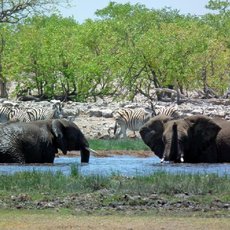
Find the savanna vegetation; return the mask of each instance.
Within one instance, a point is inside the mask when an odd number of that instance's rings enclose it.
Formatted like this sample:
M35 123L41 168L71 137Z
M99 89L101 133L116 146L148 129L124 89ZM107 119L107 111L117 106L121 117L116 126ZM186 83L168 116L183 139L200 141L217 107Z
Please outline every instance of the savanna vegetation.
M113 1L105 8L95 12L98 18L94 20L88 20L80 24L72 18L65 18L57 13L46 15L50 8L67 1L46 0L26 1L1 1L0 18L0 97L18 97L33 95L43 98L57 98L84 101L98 97L112 96L116 99L133 99L138 92L149 99L162 96L157 90L164 88L172 88L185 96L187 91L196 90L206 97L225 95L229 87L230 57L230 1L210 0L207 7L214 12L203 16L183 15L176 10L166 8L161 10L149 9L143 5L119 4ZM145 227L153 221L167 229L184 229L184 225L172 225L173 221L167 226L161 224L156 216L182 217L189 216L185 223L191 223L191 230L198 224L199 230L205 226L227 229L229 225L229 211L230 189L229 176L197 174L171 174L164 172L157 172L149 176L124 177L120 175L104 176L96 175L82 176L77 165L71 165L71 174L44 172L22 172L11 175L0 175L0 229L25 229L26 224L31 223L30 229L36 227L32 221L37 220L37 224L46 223L40 229L53 225L48 229L56 229L61 226L66 229L78 226L68 222L64 215L78 216L83 213L104 215L122 213L119 217L114 216L107 226L112 227L122 219L123 214L146 214L151 216L146 221L137 216L129 221L144 229L139 224L143 222L145 229L153 229ZM90 146L95 150L123 149L148 150L142 142L118 140L90 140ZM224 217L215 225L214 218L200 219L196 217ZM15 90L10 93L7 87L13 81L16 85ZM92 228L103 229L97 220ZM43 212L33 215L34 210ZM127 225L122 223L118 229ZM54 212L48 214L47 209ZM56 225L61 220L62 225ZM16 213L16 209L21 211Z
M113 173L109 175L102 175L96 174L84 176L81 172L81 166L73 163L70 167L70 173L66 174L61 171L54 172L50 171L40 172L35 170L30 172L18 172L11 175L0 175L0 197L1 195L0 209L7 210L17 209L32 210L58 210L62 216L65 213L74 214L90 214L103 215L124 213L125 214L154 214L162 216L190 216L192 211L192 216L214 217L212 216L228 217L230 194L230 179L228 174L223 175L198 173L194 174L184 173L179 173L170 174L163 169L146 176L135 175L131 177L123 176L118 173ZM138 140L112 140L113 149L110 142L106 140L90 140L90 146L97 150L131 150L136 151L146 149Z
M0 65L1 93L3 97L8 94L6 83L15 82L16 86L15 91L10 96L21 96L31 94L46 98L58 97L64 99L71 99L77 101L85 101L90 98L102 97L113 95L115 99L127 98L131 101L138 92L151 100L153 97L153 91L162 88L172 88L184 96L188 90L199 90L203 96L224 96L229 86L230 48L230 20L229 1L222 1L210 0L206 7L214 12L202 16L190 15L182 15L176 10L166 8L161 10L149 9L140 4L119 4L113 1L106 7L95 12L97 19L93 20L89 19L80 24L72 18L64 18L57 13L50 16L42 14L24 15L20 17L12 11L11 18L20 20L13 21L7 18L0 21L0 33L1 37L0 50ZM41 5L50 1L35 1L36 10L41 9ZM25 12L25 9L19 9L19 12ZM162 94L157 93L158 100ZM3 6L8 3L2 2Z
M196 207L200 211L205 208L208 211L218 211L214 208L218 208L224 216L228 214L228 204L230 197L229 191L230 191L229 175L219 176L215 174L187 174L183 173L171 174L163 171L159 171L147 176L140 176L126 177L116 174L109 176L96 175L86 176L81 175L80 170L78 165L72 165L70 175L65 175L60 171L55 173L49 172L19 172L12 175L0 175L0 189L1 199L0 208L40 209L55 208L73 210L78 208L83 212L91 209L95 211L108 211L115 210L119 211L118 206L123 206L122 211L132 210L132 206L136 210L140 209L144 207L148 210L157 211L160 207L169 212L168 206L178 204L179 202L186 202L182 206L178 205L178 210L191 211Z

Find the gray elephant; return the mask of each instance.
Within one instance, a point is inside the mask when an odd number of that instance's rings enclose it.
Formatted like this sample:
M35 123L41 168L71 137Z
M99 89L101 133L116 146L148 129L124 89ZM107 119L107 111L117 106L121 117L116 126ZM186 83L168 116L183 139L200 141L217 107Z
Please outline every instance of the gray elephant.
M230 162L230 122L226 121L222 119L212 119L206 116L201 115L199 116L192 116L182 119L174 120L170 119L166 122L162 124L163 131L158 132L158 136L161 136L162 142L160 143L161 147L161 150L164 149L159 157L162 158L162 161L184 162L193 163L213 163ZM140 132L144 139L147 134L143 135L144 130L146 130L146 127L143 127ZM162 120L158 118L155 118L155 124L157 121L162 123Z
M141 136L142 139L146 145L150 147L150 148L158 157L162 159L164 151L164 144L162 138L164 130L164 125L169 121L173 119L174 118L164 115L158 115L152 118L142 126L139 132Z
M22 122L13 122L4 124L0 128L0 163L53 163L55 156L59 148L65 155L68 151L75 150L80 150L82 163L89 163L90 151L88 142L83 134L79 128L76 124L70 121L63 119L55 119L51 120L34 121L26 123Z

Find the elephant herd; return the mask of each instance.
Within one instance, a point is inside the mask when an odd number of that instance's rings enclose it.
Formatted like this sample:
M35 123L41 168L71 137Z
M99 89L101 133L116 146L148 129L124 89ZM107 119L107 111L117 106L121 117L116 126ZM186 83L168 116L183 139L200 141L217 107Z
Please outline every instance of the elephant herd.
M139 132L144 143L160 158L162 162L167 161L182 163L199 163L203 162L208 163L215 163L230 162L230 122L217 118L210 118L202 115L192 116L181 119L175 119L171 117L163 115L159 115L152 118L142 126ZM83 133L74 122L63 119L52 119L50 120L44 120L28 122L11 122L0 125L0 163L53 163L55 156L59 149L65 154L69 151L79 149L82 163L89 163L90 154L93 150L89 148L89 144Z
M180 119L176 119L163 115L159 115L150 119L140 130L140 134L145 144L149 146L152 151L163 161L169 161L181 163L185 162L188 163L217 163L230 162L230 122L219 118L213 118L213 119L203 115L196 115Z

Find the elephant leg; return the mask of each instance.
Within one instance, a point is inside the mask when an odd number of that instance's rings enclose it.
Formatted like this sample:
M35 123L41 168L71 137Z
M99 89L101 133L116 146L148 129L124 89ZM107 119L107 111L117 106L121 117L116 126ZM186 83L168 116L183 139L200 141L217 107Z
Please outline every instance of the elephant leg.
M10 153L8 157L7 156L7 161L5 162L10 163L18 163L22 164L29 163L27 162L26 161L26 160L23 154L19 152L17 153Z
M82 149L80 152L81 156L81 163L88 163L89 162L90 152L90 151L86 149Z

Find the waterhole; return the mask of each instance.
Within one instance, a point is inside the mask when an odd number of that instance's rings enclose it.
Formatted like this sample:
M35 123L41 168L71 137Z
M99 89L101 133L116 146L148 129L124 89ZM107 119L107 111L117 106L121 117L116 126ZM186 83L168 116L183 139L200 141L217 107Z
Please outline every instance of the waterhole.
M160 163L160 159L156 157L140 157L121 155L123 156L96 157L92 156L89 164L80 164L80 157L68 157L62 156L58 158L55 158L54 164L30 164L26 165L10 164L0 164L0 174L11 174L22 171L48 171L55 172L60 171L67 175L71 173L71 167L76 164L79 171L82 175L106 175L117 174L125 176L148 175L153 173L157 171L165 171L171 173L201 173L207 174L214 173L220 175L230 175L230 164L226 163L218 164L184 164L164 163Z

